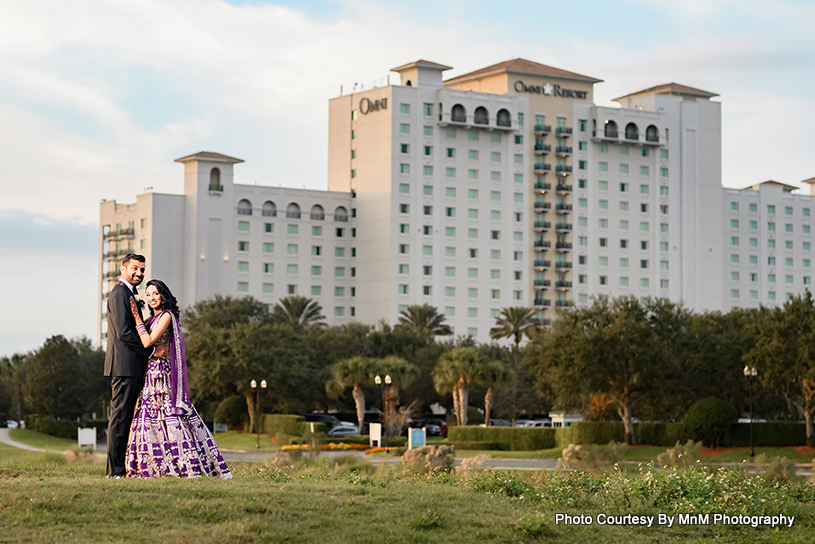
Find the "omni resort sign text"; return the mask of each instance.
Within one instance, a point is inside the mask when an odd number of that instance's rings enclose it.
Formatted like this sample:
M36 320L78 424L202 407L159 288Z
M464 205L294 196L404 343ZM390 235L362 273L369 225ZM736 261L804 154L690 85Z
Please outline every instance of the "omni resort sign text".
M387 98L384 98L375 100L371 100L365 97L360 100L359 105L359 111L364 115L368 114L368 113L387 109Z
M552 85L548 83L541 85L527 85L519 80L515 82L514 87L515 91L519 93L526 93L539 94L582 99L587 99L587 91L583 91L572 89L563 89L559 84Z

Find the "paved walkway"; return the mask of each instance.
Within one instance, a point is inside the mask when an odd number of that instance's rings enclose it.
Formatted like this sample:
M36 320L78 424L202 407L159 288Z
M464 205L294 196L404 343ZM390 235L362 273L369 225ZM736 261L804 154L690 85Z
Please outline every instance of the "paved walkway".
M12 440L9 435L9 428L0 428L0 442L14 447L31 451L45 452L51 450L45 450L32 447Z

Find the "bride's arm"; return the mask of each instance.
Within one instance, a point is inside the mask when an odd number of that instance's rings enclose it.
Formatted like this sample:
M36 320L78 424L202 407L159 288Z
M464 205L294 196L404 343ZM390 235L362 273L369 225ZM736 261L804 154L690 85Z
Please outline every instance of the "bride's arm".
M151 332L148 333L143 323L134 299L130 299L131 310L136 321L136 329L139 334L140 339L144 347L150 347L162 336L169 326L171 322L170 314L166 312L159 318L158 322Z

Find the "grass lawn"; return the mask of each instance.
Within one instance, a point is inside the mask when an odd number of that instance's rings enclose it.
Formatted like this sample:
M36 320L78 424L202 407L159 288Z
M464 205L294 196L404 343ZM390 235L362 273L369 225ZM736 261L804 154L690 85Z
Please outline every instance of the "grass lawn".
M214 437L219 448L227 450L250 451L279 451L282 447L272 443L270 434L261 434L259 438L260 448L257 448L258 438L257 434L247 433L239 433L235 431L218 432Z
M520 475L488 472L477 475L400 476L388 467L376 469L356 464L363 474L346 471L335 460L311 467L317 470L284 472L259 464L232 464L235 480L197 479L105 480L103 463L69 462L52 454L20 453L7 456L8 448L0 445L0 542L391 542L472 542L645 543L802 543L811 541L815 496L812 486L790 485L772 486L732 471L672 475L660 470L649 476L591 476L586 474ZM657 527L555 524L555 513L584 514L673 514L677 511L714 512L723 510L732 514L783 514L796 516L794 527L777 529L716 525Z
M61 452L77 447L78 441L55 437L31 430L27 429L9 429L9 436L12 440L35 448Z

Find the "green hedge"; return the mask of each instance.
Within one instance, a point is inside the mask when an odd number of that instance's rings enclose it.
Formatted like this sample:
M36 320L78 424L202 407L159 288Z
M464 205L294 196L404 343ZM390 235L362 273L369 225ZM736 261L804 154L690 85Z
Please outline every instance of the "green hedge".
M26 421L26 428L52 436L74 440L78 440L78 433L77 431L80 426L78 422L70 420L57 420L49 417L37 416L30 416Z
M454 426L449 428L447 442L454 443L494 443L500 450L525 451L566 447L570 444L606 444L612 441L624 442L624 426L622 422L580 422L569 427L551 428L488 427L472 426ZM806 444L805 425L793 422L774 422L770 423L754 423L754 445L764 447L780 447L798 446ZM697 439L685 431L683 423L634 423L635 443L665 447L673 447L677 442L684 443L689 439ZM732 424L720 445L724 447L749 447L749 423Z
M457 450L500 450L499 444L494 442L474 441L468 441L466 442L455 442L445 443L445 445L449 445L453 446Z
M260 419L260 424L261 432L272 435L286 435L300 437L311 431L310 423L302 415L278 414L261 414ZM327 433L327 427L325 423L319 422L314 422L314 433Z

